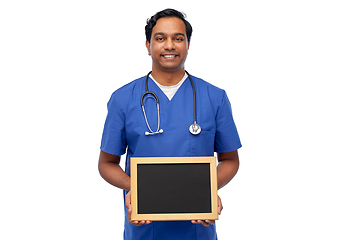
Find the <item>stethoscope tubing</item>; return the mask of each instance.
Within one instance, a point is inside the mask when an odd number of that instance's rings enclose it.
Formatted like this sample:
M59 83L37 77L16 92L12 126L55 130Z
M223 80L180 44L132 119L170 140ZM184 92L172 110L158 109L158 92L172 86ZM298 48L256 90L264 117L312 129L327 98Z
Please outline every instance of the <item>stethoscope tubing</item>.
M196 99L196 93L193 81L190 74L185 70L185 71L189 78L192 86L193 92L193 97L194 101L193 99L194 105L194 123L196 123L197 119L197 114Z
M149 75L153 72L151 71L146 75L145 84L145 89L146 91L142 94L141 99L141 105L145 120L147 125L150 132L145 132L145 135L152 135L163 132L163 129L159 129L160 127L160 115L159 110L160 112L159 103L159 99L155 93L148 90L148 81ZM151 94L155 100L157 105L158 117L158 126L156 131L155 132L151 129L149 124L148 121L145 110L144 105L145 96ZM196 93L194 84L191 75L186 71L185 71L189 78L191 83L193 92L194 112L194 122L190 127L190 132L195 135L199 134L201 130L200 126L197 123L197 118L196 97ZM198 130L193 130L196 129Z

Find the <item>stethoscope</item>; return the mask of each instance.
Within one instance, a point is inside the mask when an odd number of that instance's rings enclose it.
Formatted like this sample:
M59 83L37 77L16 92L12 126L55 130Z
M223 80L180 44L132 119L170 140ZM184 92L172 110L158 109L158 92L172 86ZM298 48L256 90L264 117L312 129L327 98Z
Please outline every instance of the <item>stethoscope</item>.
M154 135L159 133L163 133L163 129L160 129L160 114L159 99L155 93L148 90L148 78L152 71L150 71L147 75L145 80L145 84L146 92L142 94L141 99L141 103L142 109L147 126L150 132L146 131L144 135ZM152 131L148 122L144 106L144 103L147 98L151 98L155 99L157 107L158 121L157 131ZM196 103L196 94L194 84L190 75L187 71L185 71L187 74L190 80L192 87L193 91L194 105L194 122L189 128L190 133L194 135L198 135L201 131L201 127L197 124ZM146 97L145 96L149 94L151 95Z

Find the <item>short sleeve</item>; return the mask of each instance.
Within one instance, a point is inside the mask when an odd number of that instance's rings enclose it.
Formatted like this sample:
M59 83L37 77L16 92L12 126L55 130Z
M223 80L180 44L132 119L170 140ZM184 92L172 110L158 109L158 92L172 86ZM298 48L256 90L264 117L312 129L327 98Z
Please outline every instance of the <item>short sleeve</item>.
M223 89L223 93L221 103L217 112L216 119L216 125L215 148L215 152L230 152L236 150L242 146L234 120L232 115L232 111L230 102L225 91Z
M126 141L125 130L125 115L123 109L120 105L116 99L116 92L114 92L111 97L107 105L108 112L105 123L101 143L101 150L108 153L116 155L121 155L125 154L127 145Z

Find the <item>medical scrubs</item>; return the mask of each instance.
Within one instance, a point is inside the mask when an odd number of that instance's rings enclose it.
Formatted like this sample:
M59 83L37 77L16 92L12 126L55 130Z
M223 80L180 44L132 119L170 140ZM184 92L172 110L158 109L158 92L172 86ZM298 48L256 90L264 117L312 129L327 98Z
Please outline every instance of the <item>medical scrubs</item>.
M202 128L200 135L192 135L189 131L189 127L194 121L193 92L190 80L186 79L170 101L167 97L151 78L148 79L149 91L153 92L158 96L160 103L160 127L164 133L146 136L144 132L149 131L140 104L141 96L145 91L145 76L122 87L113 93L108 103L108 113L104 128L101 145L101 150L110 154L119 155L126 154L125 172L130 176L130 157L178 157L213 156L215 152L229 152L240 148L241 144L232 115L231 106L225 91L214 86L201 79L192 76L196 92L197 116L197 122ZM125 213L125 221L124 240L217 240L215 225L207 227L197 224L193 224L189 221L155 221L147 225L135 226L127 221L127 210L124 203ZM147 98L145 102L145 109L151 130L156 131L158 124L158 117L156 103L153 98ZM124 196L128 193L124 190Z

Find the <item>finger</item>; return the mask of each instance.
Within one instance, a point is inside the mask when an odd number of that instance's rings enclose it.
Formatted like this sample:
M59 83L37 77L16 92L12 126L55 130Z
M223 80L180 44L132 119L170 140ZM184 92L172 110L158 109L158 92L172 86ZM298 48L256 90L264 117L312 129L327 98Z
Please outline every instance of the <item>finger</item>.
M135 220L137 221L131 221L132 224L136 226L141 226L142 224L142 222Z
M151 221L142 221L138 222L137 226L146 225L151 223Z
M204 221L210 225L214 225L215 221L216 220L206 220Z
M206 227L207 227L210 225L206 222L201 220L198 220L198 223Z
M213 220L192 220L190 221L194 224L200 224L206 227L209 227L207 226L212 225L216 222Z
M202 221L200 220L192 220L190 221L194 224L201 224Z
M146 220L140 221L136 220L134 221L128 221L131 223L136 226L140 226L146 224L144 225L149 224L152 222L147 220L145 221Z

